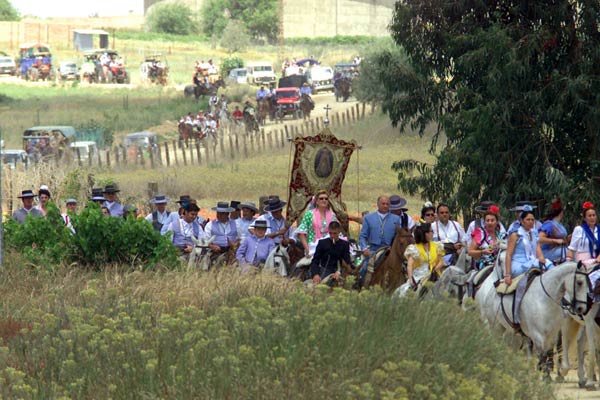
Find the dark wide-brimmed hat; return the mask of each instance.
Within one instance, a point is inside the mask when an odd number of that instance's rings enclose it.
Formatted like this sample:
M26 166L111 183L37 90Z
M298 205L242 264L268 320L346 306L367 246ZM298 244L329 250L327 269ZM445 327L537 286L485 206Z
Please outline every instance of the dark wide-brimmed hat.
M283 201L280 200L279 196L271 196L265 203L264 211L267 212L271 212L279 210L283 208L287 203Z
M16 196L19 198L31 198L35 197L35 195L32 190L23 190L21 194L22 195Z
M231 212L235 211L235 209L230 207L228 202L218 202L216 207L214 207L210 208L214 211L219 212Z
M240 203L240 201L238 201L232 200L229 205L231 207L237 210Z
M253 202L242 202L236 207L241 210L241 209L246 208L251 210L255 213L259 212L258 211L258 209L256 206Z
M120 192L116 184L110 184L105 186L104 193L107 194L111 194Z
M176 203L188 203L192 200L190 196L191 195L181 195L180 198Z
M269 226L266 220L255 220L253 224L250 225L250 228L262 228L266 229L270 227Z
M403 210L407 203L407 200L398 195L393 195L389 197L390 205L389 209L390 211L399 210Z
M93 188L92 191L91 201L103 201L107 200L104 198L104 192L103 188Z
M481 201L480 205L475 207L475 212L482 213L487 212L490 207L490 206L494 205L494 202L487 200L485 201Z
M171 199L162 194L156 194L154 198L150 200L150 203L157 204L164 204L168 203Z
M522 211L526 211L524 210L530 211L538 207L531 202L529 201L517 201L515 207L514 207L508 210L511 211L515 211L513 212Z

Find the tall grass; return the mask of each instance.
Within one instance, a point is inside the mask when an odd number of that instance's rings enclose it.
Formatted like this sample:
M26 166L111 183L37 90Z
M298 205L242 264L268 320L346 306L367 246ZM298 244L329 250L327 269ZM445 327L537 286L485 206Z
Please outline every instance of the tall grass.
M201 274L194 272L168 272L124 273L110 269L102 274L92 274L70 269L50 275L9 265L0 279L2 313L6 344L0 351L2 361L0 393L7 399L28 397L45 398L219 398L375 399L379 398L550 399L553 395L518 353L506 350L507 345L484 328L475 315L465 314L457 307L451 304L393 300L374 291L360 293L328 290L306 291L300 286L268 276L241 276L232 270Z

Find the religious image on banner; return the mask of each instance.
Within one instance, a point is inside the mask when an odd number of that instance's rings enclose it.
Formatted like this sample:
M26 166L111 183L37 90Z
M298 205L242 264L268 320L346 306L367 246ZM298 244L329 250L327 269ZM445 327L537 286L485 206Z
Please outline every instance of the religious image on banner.
M329 200L332 210L336 215L344 231L348 233L348 220L346 208L341 198L341 191L347 168L352 154L358 147L355 141L346 142L335 137L329 129L325 128L315 136L296 136L293 141L295 149L289 188L289 200L287 208L287 221L290 225L299 220L311 200L313 195L320 190L326 190L329 195Z

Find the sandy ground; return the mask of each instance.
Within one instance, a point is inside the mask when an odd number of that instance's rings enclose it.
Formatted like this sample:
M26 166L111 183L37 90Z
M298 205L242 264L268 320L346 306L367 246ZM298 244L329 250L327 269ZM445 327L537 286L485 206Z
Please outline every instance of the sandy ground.
M565 382L558 385L557 397L561 400L583 400L600 399L600 391L591 391L584 389L580 389L578 385L578 381L577 374L575 370L571 370L567 376Z

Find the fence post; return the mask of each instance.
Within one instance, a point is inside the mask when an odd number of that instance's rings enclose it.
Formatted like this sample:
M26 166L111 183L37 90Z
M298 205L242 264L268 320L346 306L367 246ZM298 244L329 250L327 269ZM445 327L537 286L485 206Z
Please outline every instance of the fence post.
M91 167L92 167L93 163L93 155L89 153L89 150L88 152L88 166Z
M240 154L239 143L238 139L238 135L239 134L235 133L235 145L236 151L238 155Z
M189 147L190 157L190 165L193 165L193 151L195 146L190 145ZM194 142L197 142L197 140L194 140Z
M336 112L335 116L337 125L339 128L341 125L339 112Z
M154 153L152 145L150 145L149 149L150 161L150 165L153 170L155 168Z
M200 165L202 160L201 155L200 145L200 141L197 140L195 143L196 151L197 155L198 165Z
M289 135L288 126L286 125L284 125L284 128L286 137L287 137L291 136Z
M164 144L165 149L166 163L169 168L170 165L170 157L168 144L166 141Z
M129 149L125 148L127 147L122 146L123 154L123 161L125 166L127 166L128 163Z
M116 145L114 148L115 159L115 163L117 167L119 164L119 149Z
M97 152L98 166L101 167L102 167L101 152L99 149Z
M106 152L106 164L107 168L110 168L111 167L110 156L110 147Z
M176 165L178 166L179 164L177 156L177 149L176 140L173 140L173 147L174 151L173 155L175 164Z
M248 158L248 145L247 147L248 136L246 135L247 136L243 136L243 145L244 157L247 158Z
M144 157L143 148L144 147L141 146L137 147L137 151L139 159L139 165L145 168L145 161Z
M363 102L362 104L362 108L361 119L364 119L365 117L365 113L366 103Z
M354 122L356 121L355 114L355 110L353 106L351 109L351 111L352 121ZM357 105L358 107L358 104Z
M205 149L206 163L208 165L210 161L210 153L208 144L208 140L206 137L204 140L203 138L202 144Z
M220 150L221 157L225 155L224 140L222 135L218 137L219 144Z
M262 129L261 130L261 136L260 138L262 143L262 147L263 151L266 151L266 143L265 132L264 128Z
M182 148L183 165L186 166L187 166L187 160L185 148Z
M350 114L350 110L348 109L346 109L346 120L348 125L352 124L351 123Z
M230 154L230 158L233 160L235 158L234 151L234 146L233 139L231 135L229 135L229 140Z

